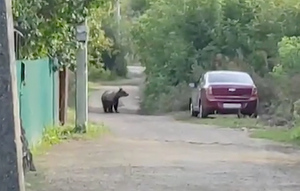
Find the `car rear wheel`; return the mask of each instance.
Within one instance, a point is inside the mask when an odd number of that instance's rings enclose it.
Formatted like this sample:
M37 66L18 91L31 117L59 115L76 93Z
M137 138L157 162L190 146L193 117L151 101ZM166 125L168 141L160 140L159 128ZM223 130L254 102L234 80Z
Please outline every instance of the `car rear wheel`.
M258 116L258 112L256 111L252 114L248 116L251 118L257 118Z
M206 110L204 109L202 104L200 100L199 107L199 117L202 118L207 118L208 116L208 114Z
M192 102L190 100L190 107L189 105L190 109L190 115L193 117L197 117L199 114L199 112L195 111L194 110Z

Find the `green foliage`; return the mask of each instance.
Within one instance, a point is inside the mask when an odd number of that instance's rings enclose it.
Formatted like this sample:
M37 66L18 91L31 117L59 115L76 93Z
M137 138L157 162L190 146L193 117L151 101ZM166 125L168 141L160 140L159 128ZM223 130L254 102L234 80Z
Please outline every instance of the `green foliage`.
M251 135L251 137L258 138L267 139L279 142L288 143L299 145L300 145L300 128L298 127L297 127L293 129L262 129L254 131Z
M280 65L277 65L274 69L274 73L280 73L281 75L285 72L292 73L290 72L296 71L300 72L300 61L299 63L300 57L300 37L296 37L294 36L292 37L283 37L281 41L278 43L279 49L279 55L281 60Z
M125 54L126 54L124 46L120 38L119 40L117 34L118 28L116 24L112 13L114 11L112 7L113 4L109 4L110 6L94 9L96 10L91 10L90 19L90 33L91 37L89 49L90 57L90 63L97 68L97 71L103 71L104 68L107 73L112 73L113 75L117 75L122 77L126 76L127 72L127 63L125 59ZM120 28L120 32L124 30L123 28ZM103 72L100 72L99 75L103 74Z
M256 76L257 81L269 81L273 83L259 86L271 86L273 94L271 99L277 99L277 104L290 103L293 99L285 100L284 96L288 97L293 93L292 83L285 85L291 71L298 71L300 27L297 23L300 18L300 7L296 0L272 0L268 1L258 0L175 0L171 1L163 0L142 1L134 0L140 7L145 7L144 2L150 2L148 6L132 27L131 34L134 44L135 51L139 55L141 63L146 67L147 80L142 104L144 109L153 112L157 111L160 105L164 105L161 100L172 97L174 88L179 90L178 84L185 84L199 79L200 74L208 70L221 69L230 69L232 63ZM286 87L289 91L279 93L281 86ZM179 95L186 97L190 94L186 91L186 95ZM139 11L143 8L135 8ZM281 85L277 89L276 85Z
M94 82L99 81L97 82L102 81L106 81L115 80L117 78L116 74L115 74L109 70L105 70L101 67L93 66L94 65L90 66L88 74L89 78L89 81L93 81Z
M275 129L271 129L269 130L260 130L254 131L251 135L251 137L256 138L267 139L280 142L289 143L293 143L296 141L292 139L291 132L290 130Z
M114 44L114 41L106 35L102 25L101 22L106 19L111 11L111 7L104 7L100 8L92 9L90 12L88 23L89 27L89 40L88 47L89 59L89 63L90 65L98 68L102 68L103 59L102 59L104 51L109 52L111 52Z
M13 1L13 13L16 27L24 34L24 41L21 50L23 58L38 58L48 56L57 56L62 63L69 64L74 62L74 53L76 45L74 36L75 26L83 21L85 16L89 15L89 9L103 6L105 1L101 0L83 1L41 0L34 0L32 1Z
M121 37L115 32L113 31L117 31L117 27L113 25L106 24L104 29L106 34L106 38L112 39L113 43L113 45L110 50L104 50L102 53L102 59L104 64L104 68L109 70L119 76L124 77L126 76L127 72L127 62L125 59L125 55L126 53L124 45L122 44ZM111 19L107 20L111 22Z
M35 59L48 56L58 58L60 64L71 66L72 70L75 66L75 57L76 49L79 45L75 38L75 29L77 25L82 23L86 17L88 18L89 32L89 41L88 46L89 58L89 63L99 68L103 67L103 53L111 54L115 54L118 45L113 38L107 37L104 32L102 23L110 19L113 8L113 0L107 0L71 1L53 0L35 0L31 1L13 1L13 11L15 23L15 27L23 33L24 37L22 41L20 49L22 59ZM126 68L124 71L124 66L126 63L119 61L120 64L118 65L117 74L126 75ZM123 72L119 72L122 68ZM120 57L124 56L123 53Z
M129 5L131 12L130 11L131 16L137 16L144 13L148 8L149 10L151 0L129 0Z

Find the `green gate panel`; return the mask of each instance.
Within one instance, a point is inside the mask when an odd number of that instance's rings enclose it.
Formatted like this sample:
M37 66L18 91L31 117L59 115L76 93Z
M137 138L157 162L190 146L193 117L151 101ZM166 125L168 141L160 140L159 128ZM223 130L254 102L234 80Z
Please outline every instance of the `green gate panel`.
M52 63L48 57L43 59L35 60L31 60L17 61L17 79L19 94L20 112L20 116L22 120L23 125L25 129L27 138L30 144L34 144L41 140L44 128L50 126L56 125L58 116L58 72L53 71Z

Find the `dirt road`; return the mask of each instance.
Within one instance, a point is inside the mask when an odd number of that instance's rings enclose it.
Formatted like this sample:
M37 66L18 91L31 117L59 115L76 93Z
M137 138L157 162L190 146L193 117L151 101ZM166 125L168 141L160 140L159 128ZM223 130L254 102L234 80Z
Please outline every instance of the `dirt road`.
M121 101L124 105L120 109L121 114L103 114L99 100L102 91L108 89L117 89L117 87L110 87L106 86L92 94L89 101L90 109L89 120L96 122L103 122L111 128L112 134L100 140L84 142L73 142L55 147L48 155L43 158L42 164L46 165L48 169L47 177L53 190L58 191L183 191L294 191L300 190L300 155L299 151L281 146L267 141L250 139L246 132L235 130L182 123L165 116L141 116L135 114L137 108L137 86L123 86L131 95Z

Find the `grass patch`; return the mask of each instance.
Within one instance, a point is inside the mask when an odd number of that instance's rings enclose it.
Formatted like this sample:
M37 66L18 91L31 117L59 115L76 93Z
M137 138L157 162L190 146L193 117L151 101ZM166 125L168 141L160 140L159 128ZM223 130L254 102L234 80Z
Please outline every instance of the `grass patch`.
M222 127L235 128L242 128L244 127L252 129L257 129L264 128L264 127L262 124L261 125L257 119L249 118L237 118L237 116L229 115L212 115L208 117L210 118L203 119L192 117L191 117L189 113L185 112L183 113L177 113L173 115L175 119L181 121L196 124L210 125Z
M47 151L54 145L56 145L61 143L65 141L74 140L85 140L97 138L105 134L109 133L109 129L103 124L98 124L89 122L87 126L87 132L82 134L80 133L76 133L74 132L75 122L74 124L75 118L75 112L72 110L68 110L68 120L66 125L64 126L60 126L48 127L44 130L41 141L31 147L31 150L34 156L43 154Z
M300 145L300 127L296 128L290 129L262 129L253 131L251 135L249 135L253 138L267 139L270 140L278 142L287 143L298 145Z
M291 137L291 132L289 130L273 129L259 129L261 130L257 130L253 132L252 131L251 137L256 138L267 139L279 142L290 142L292 140Z

